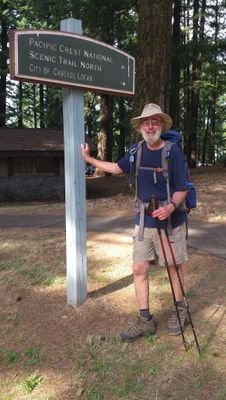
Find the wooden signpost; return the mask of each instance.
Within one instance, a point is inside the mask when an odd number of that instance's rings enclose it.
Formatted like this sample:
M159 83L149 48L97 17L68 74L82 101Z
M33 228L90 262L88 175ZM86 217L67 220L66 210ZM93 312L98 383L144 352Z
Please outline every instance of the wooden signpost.
M86 200L85 177L85 167L81 152L80 146L84 141L85 136L84 129L84 100L82 91L88 90L97 92L128 96L134 94L135 63L134 58L118 49L93 39L82 36L82 30L81 21L73 19L61 20L61 31L18 30L10 32L10 74L12 79L58 86L63 88L64 147L65 171L66 236L67 282L67 302L76 308L87 299L87 271L86 248Z

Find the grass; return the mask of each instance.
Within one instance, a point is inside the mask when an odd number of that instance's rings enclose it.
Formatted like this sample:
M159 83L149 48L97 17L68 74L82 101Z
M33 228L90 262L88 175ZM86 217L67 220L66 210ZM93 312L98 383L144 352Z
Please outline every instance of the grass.
M40 364L41 361L40 354L39 350L35 347L29 347L25 352L25 357L26 355L28 359L27 364L31 366L34 366Z
M42 379L43 378L35 373L26 378L20 385L20 386L26 393L30 393L41 383Z
M130 266L131 261L130 256L131 244L125 235L120 243L121 236L96 235L88 236L88 279L89 295L87 301L77 309L68 306L66 298L65 235L64 228L23 229L18 228L11 230L0 230L0 250L1 254L0 271L0 364L0 400L70 400L74 399L89 400L200 400L224 400L226 396L225 375L226 371L225 344L226 331L224 306L225 302L224 277L225 261L203 254L192 252L187 270L187 294L197 334L202 349L200 357L195 347L191 329L186 329L186 339L193 344L191 349L185 353L181 337L173 338L168 336L166 330L167 311L171 297L165 270L153 266L150 273L150 290L152 298L152 309L158 321L158 330L156 334L129 344L122 343L119 339L118 332L131 321L136 312ZM11 207L7 204L7 212L21 212L20 207ZM109 254L101 247L104 242L108 243ZM42 214L41 206L36 204L34 209ZM32 216L32 203L27 208ZM48 205L43 206L47 214Z

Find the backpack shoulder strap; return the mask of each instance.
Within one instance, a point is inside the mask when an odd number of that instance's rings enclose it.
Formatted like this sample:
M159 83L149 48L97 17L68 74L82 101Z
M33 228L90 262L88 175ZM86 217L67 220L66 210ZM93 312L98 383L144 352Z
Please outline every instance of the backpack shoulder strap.
M161 157L161 162L163 170L163 174L166 179L169 178L169 172L168 174L169 166L169 160L171 148L174 143L169 141L165 141L164 148L163 146Z
M136 180L137 174L137 172L139 168L138 161L139 161L139 165L141 160L142 146L144 140L137 142L137 146L133 147L129 150L129 186L131 187L134 185L132 184L133 178L132 180L133 174L133 164L135 160L135 155L137 152L136 161L135 176L135 180ZM136 182L135 181L135 186L136 184ZM139 160L138 159L139 157Z
M167 202L170 203L171 198L170 193L170 189L169 170L169 161L171 148L174 143L169 141L165 141L165 144L162 150L161 156L161 160L163 172L163 176L166 178L167 194Z
M130 170L129 174L129 178L130 186L132 186L132 172L134 160L134 156L137 152L136 160L135 179L135 195L134 199L136 203L137 199L137 178L141 160L143 143L144 143L144 140L140 140L137 144L137 146L130 149L129 156Z
M142 140L138 142L137 150L136 165L136 169L135 174L136 178L138 176L138 172L141 162L142 150L142 146L144 142L144 140Z

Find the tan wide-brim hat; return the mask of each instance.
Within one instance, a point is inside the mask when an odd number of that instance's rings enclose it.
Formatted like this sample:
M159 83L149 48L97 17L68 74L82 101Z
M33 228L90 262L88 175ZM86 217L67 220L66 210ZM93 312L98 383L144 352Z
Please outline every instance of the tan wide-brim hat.
M161 108L157 104L151 103L150 103L146 105L145 106L140 116L132 118L131 123L134 128L134 129L139 130L139 128L141 121L145 119L153 116L157 116L161 117L162 121L163 121L164 125L162 129L162 132L164 132L171 128L172 124L172 120L170 116L162 112Z

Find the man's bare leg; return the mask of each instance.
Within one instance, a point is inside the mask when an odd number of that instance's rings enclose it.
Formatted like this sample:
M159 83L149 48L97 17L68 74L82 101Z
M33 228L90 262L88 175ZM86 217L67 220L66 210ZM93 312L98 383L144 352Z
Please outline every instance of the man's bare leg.
M176 301L178 302L183 300L183 295L181 289L179 280L177 274L176 268L174 266L170 266L172 267L169 267L169 272L171 277L172 283L174 290ZM183 285L184 288L184 268L182 264L180 266L179 264L178 270L182 285Z
M137 301L140 310L141 309L149 309L149 278L148 280L149 268L150 266L148 261L144 261L146 262L135 262L133 265L133 270L134 284Z
M156 323L154 319L150 313L149 306L149 279L148 275L149 271L149 262L134 262L133 267L134 285L135 289L136 297L139 309L140 316L134 324L123 331L120 335L122 340L126 342L129 342L134 340L141 336L148 336L154 334L156 331Z

